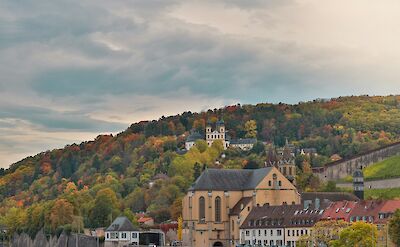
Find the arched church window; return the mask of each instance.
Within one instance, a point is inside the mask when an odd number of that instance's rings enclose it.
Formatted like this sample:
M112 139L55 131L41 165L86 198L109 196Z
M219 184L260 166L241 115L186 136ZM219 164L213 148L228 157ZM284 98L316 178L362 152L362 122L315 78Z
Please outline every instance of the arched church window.
M205 221L205 199L202 195L199 199L199 220L203 222Z
M221 199L218 195L215 199L215 221L217 222L221 222Z

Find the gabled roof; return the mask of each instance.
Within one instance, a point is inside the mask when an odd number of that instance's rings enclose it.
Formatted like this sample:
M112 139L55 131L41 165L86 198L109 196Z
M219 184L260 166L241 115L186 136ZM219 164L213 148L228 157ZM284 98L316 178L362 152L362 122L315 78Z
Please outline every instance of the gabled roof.
M191 190L208 190L231 191L239 191L255 189L261 181L272 169L272 167L268 167L264 168L251 170L241 169L207 169L203 172L190 189Z
M124 216L120 216L119 218L118 216L106 230L107 231L138 231L138 227L137 229L128 218Z
M230 215L239 215L242 210L252 201L252 197L244 197L240 199L236 204L230 211Z
M381 207L380 213L393 213L398 209L400 209L400 200L387 200L382 208Z
M336 201L338 202L333 202L326 208L324 213L322 217L322 219L327 220L340 220L349 221L352 212L357 206L357 202L353 201Z
M266 205L259 207L254 207L248 216L240 227L241 229L262 228L272 228L295 227L310 227L314 225L322 216L323 212L327 205L322 203L318 209L309 207L311 208L304 209L303 205L296 204L298 205L290 205L270 206Z
M375 200L362 200L364 201L359 201L355 206L351 213L350 217L356 217L371 216L375 218L375 220L378 219L378 215L381 210L384 206L386 202L387 201Z

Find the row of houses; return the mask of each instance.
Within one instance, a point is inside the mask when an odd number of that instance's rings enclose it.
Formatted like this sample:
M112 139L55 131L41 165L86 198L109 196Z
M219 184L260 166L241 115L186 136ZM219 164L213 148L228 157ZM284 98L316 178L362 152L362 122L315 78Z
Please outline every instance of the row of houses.
M315 237L318 233L313 232L313 228L316 223L320 221L344 221L349 223L358 221L362 221L376 225L378 230L377 246L395 246L388 238L388 221L396 209L400 208L400 200L389 200L385 201L371 200L366 200L326 202L320 203L318 197L315 203L311 204L305 202L304 205L292 205L270 206L266 205L253 208L248 216L240 227L240 242L244 244L264 246L296 246L300 240L308 239L308 241L314 240L314 245L317 241ZM323 229L328 232L330 229Z

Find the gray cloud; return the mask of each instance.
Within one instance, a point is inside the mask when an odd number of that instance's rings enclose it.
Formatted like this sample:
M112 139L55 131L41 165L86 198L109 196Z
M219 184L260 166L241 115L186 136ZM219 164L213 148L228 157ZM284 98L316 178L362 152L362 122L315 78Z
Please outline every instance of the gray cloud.
M324 4L317 0L229 1L170 1L156 0L113 1L47 0L36 2L21 0L0 1L0 145L9 158L0 161L5 166L11 162L42 150L92 138L98 133L121 131L132 122L177 113L184 110L201 110L238 102L251 103L266 101L291 103L321 97L355 94L379 94L400 93L398 86L399 49L394 44L400 41L391 30L398 28L400 5L389 0L367 4L359 0L350 2L342 0ZM367 25L370 20L375 25Z

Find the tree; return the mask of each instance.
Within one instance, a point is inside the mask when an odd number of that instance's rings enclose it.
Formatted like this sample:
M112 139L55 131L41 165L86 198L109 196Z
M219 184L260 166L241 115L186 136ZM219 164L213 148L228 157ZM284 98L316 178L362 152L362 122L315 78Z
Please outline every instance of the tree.
M182 198L177 198L173 203L171 207L170 208L170 212L171 218L175 220L179 218L179 217L182 213Z
M202 172L202 165L197 162L194 164L193 171L194 169L193 177L195 181L201 174Z
M141 188L137 188L125 198L125 206L130 208L133 212L145 211L146 210L146 206L144 198L144 193Z
M368 247L372 247L376 246L377 242L377 228L375 225L363 222L354 222L353 224L347 227L340 232L339 239L331 241L331 246L336 247L352 247L357 246Z
M177 233L178 237L177 235L179 241L182 241L182 235L183 221L181 215L178 219L178 235Z
M118 201L115 192L108 188L106 188L97 192L93 208L91 210L89 217L90 222L92 227L102 227L107 226L111 222L113 217L117 216L118 212Z
M256 138L257 136L257 125L256 121L252 120L250 120L245 123L245 129L246 133L245 137L248 138Z
M20 208L12 207L12 208L8 210L4 218L2 223L4 223L8 228L9 237L10 236L12 236L14 232L15 232L22 229L26 225L27 219L27 215L24 209Z
M253 148L251 150L252 153L261 154L265 152L265 145L261 142L256 142L253 146Z
M208 146L207 142L204 140L198 140L195 142L195 146L200 152L201 153L205 152L207 150Z
M50 220L52 228L55 229L60 226L66 225L67 224L71 224L73 221L74 212L74 208L72 204L66 200L64 199L58 199L54 204L51 210L50 216Z
M393 215L389 222L389 234L392 241L398 246L400 246L400 209L397 209Z
M339 237L339 233L342 229L347 227L350 224L342 220L337 221L335 220L329 220L327 221L320 221L315 224L312 229L312 240L315 244L317 246L330 246L329 244L331 240L336 239Z

